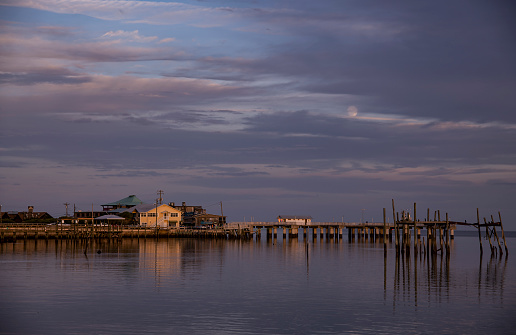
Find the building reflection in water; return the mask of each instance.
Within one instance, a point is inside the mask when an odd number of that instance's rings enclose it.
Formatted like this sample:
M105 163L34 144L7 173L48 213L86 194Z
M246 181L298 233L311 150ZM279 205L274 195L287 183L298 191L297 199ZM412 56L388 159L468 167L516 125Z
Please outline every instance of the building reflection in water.
M328 267L345 260L349 263L339 272L332 272L337 276L354 270L349 267L371 264L381 266L383 253L383 274L379 273L373 277L359 279L377 282L383 280L384 301L392 301L393 307L409 304L414 306L435 302L448 302L451 296L459 294L480 303L487 300L504 303L504 292L510 285L506 282L507 256L493 257L469 254L460 259L452 241L450 253L442 252L431 255L425 252L397 254L391 246L386 253L377 252L383 249L383 242L367 240L350 243L341 239L300 238L263 239L254 241L175 239L157 241L153 239L97 240L29 240L0 244L0 252L4 257L23 255L28 259L36 259L37 253L53 254L59 268L73 271L98 268L105 269L103 262L109 261L109 267L132 279L143 279L158 289L164 284L200 279L204 276L216 279L222 275L224 268L234 269L242 264L274 264L280 272L287 265L297 264L296 270L308 279L318 271L328 271Z

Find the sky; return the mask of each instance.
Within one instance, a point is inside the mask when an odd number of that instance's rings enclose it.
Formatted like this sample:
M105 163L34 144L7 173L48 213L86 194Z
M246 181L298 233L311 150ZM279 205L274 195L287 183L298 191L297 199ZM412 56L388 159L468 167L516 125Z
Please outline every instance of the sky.
M3 210L26 210L28 205L56 216L65 214L64 202L81 210L100 210L100 205L134 195L151 204L162 189L164 201L204 206L209 213L220 214L220 202L228 221L274 221L278 215L311 215L315 221L383 221L383 207L392 223L392 199L397 211L417 209L418 219L436 211L449 214L450 220L476 222L477 207L481 218L501 215L506 230L516 230L516 12L510 1L418 1L292 0L137 1L115 0L0 0L0 203Z

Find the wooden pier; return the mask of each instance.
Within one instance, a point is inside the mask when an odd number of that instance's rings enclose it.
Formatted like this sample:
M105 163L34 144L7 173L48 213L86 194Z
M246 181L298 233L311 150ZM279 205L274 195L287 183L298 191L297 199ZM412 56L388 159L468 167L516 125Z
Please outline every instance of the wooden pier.
M412 216L404 211L397 213L392 199L392 213L393 223L387 223L386 208L383 209L383 222L370 223L344 222L322 222L306 224L290 224L283 222L232 222L223 227L210 229L175 228L167 229L156 227L124 226L107 224L103 225L68 225L6 224L0 225L0 243L15 241L21 239L83 239L106 238L110 239L123 238L173 238L190 237L195 238L258 239L262 237L277 239L280 230L283 238L321 239L340 239L347 233L348 242L360 240L383 241L385 253L387 250L387 243L394 243L396 253L420 253L433 254L439 252L449 254L450 250L450 242L454 237L454 231L458 225L470 226L478 230L480 249L483 253L482 238L482 229L485 229L485 237L489 242L491 254L508 253L500 212L496 222L492 215L489 222L485 217L482 224L477 208L477 223L458 222L449 220L447 212L442 218L440 211L434 211L432 219L429 208L426 212L426 217L418 220L415 202ZM496 228L500 228L501 238L498 234Z
M426 254L443 253L450 254L450 240L454 239L454 232L459 225L477 228L479 233L480 252L483 253L481 228L485 228L485 233L490 245L490 249L493 254L508 252L500 213L498 213L499 221L495 221L492 215L489 223L484 217L484 224L480 222L477 208L477 222L473 223L453 221L449 220L447 212L442 218L439 210L433 212L433 219L428 208L426 212L426 216L418 220L416 203L414 202L413 217L407 212L396 212L394 201L392 199L392 209L393 223L387 223L386 208L383 209L383 222L369 223L343 222L339 223L333 222L314 222L305 225L289 224L282 222L235 222L231 224L240 228L247 227L260 239L263 233L266 238L278 238L278 230L282 231L282 238L298 238L300 233L304 239L329 238L341 239L346 229L348 241L352 242L359 239L367 239L383 241L385 253L387 249L387 242L391 243L394 237L395 248L397 253L421 252ZM495 227L500 227L502 238L501 242ZM494 244L496 240L498 248Z
M18 240L35 239L102 239L139 238L208 238L243 239L251 239L252 235L248 229L238 229L218 228L210 229L176 228L171 229L140 227L126 227L108 224L102 226L82 225L51 225L25 224L4 224L0 226L0 243L5 242L13 242Z

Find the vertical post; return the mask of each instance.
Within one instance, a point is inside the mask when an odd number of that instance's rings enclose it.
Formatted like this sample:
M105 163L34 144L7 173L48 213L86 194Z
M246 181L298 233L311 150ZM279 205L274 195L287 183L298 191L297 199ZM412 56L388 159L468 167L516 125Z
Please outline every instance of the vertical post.
M428 222L426 226L427 240L426 249L426 253L428 256L430 249L429 251L430 243L430 237L431 235L430 226Z
M506 243L503 227L501 216L500 212L498 212L499 215L500 225L502 233L502 237L504 242L504 247L507 255L508 253L508 249Z
M414 223L414 227L413 225L414 231L413 241L414 243L414 250L417 255L417 230L416 225L417 227L416 212L416 203L414 203L414 219L413 217Z
M446 249L447 255L449 252L450 234L450 229L448 217L448 213L446 213Z
M384 248L384 252L388 251L387 250L387 244L386 233L387 229L386 222L386 210L387 209L383 208L383 236Z
M399 252L399 248L398 225L396 218L395 207L394 203L394 199L392 199L393 218L393 220L395 227L395 242L396 250L397 254Z
M433 249L435 254L437 254L437 225L434 225L434 227L432 231L432 235L434 239L432 240L433 244Z
M501 256L503 254L501 245L499 240L498 235L496 231L496 227L493 225L493 231L497 241L499 248ZM494 219L492 215L491 216L492 223L495 224L494 221Z
M440 235L440 245L441 251L444 247L445 241L444 232L445 226L441 225L439 229Z
M491 241L489 229L487 223L486 219L484 216L484 221L486 229L486 234L487 234L490 246L491 252L493 252L493 247Z
M481 254L482 256L483 250L481 238L480 221L479 220L479 210L477 207L477 226L479 242Z
M94 221L93 206L93 202L92 204L92 214L91 219L92 217L91 222L91 232L93 236L94 228Z

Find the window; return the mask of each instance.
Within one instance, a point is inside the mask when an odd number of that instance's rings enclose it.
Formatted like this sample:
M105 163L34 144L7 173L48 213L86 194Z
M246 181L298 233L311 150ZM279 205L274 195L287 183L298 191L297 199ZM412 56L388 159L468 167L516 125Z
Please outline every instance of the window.
M156 217L156 213L152 212L147 213L148 215L148 217Z
M178 217L178 213L170 213L170 216L173 217Z
M146 213L140 213L140 217L146 217Z

